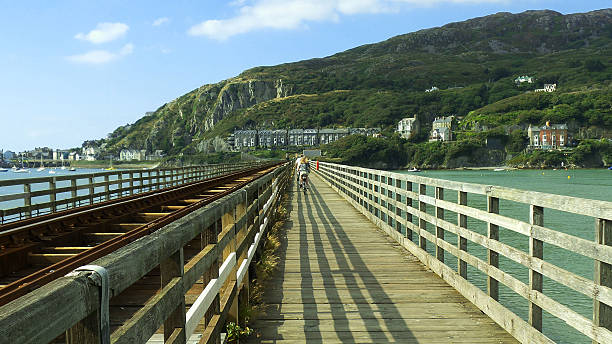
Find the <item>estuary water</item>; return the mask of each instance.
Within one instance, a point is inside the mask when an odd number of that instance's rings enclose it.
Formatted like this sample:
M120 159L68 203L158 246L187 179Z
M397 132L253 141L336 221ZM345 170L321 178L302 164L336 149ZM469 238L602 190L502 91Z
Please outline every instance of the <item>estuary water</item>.
M49 178L70 175L82 175L103 172L103 169L79 169L73 171L58 169L46 169L42 171L38 171L34 168L29 170L29 173L16 173L11 170L7 172L0 172L0 181L5 180L14 180L34 178ZM23 192L23 185L10 186L0 187L0 195L17 194ZM0 209L7 209L25 205L23 200L13 200L15 201L0 202ZM36 183L31 185L31 191L37 191L49 189L49 183ZM47 202L49 201L49 196L39 196L32 199L32 204ZM56 188L66 187L70 186L70 181L57 181ZM57 195L57 201L71 196L69 192ZM77 180L77 185L85 185L90 181L86 178ZM77 192L79 196L88 194L89 189L82 189ZM94 182L100 182L104 181L104 177L95 177ZM100 192L104 190L104 187L97 187L94 192ZM118 176L112 175L109 180L116 180ZM118 185L112 185L111 190L116 189ZM52 174L48 173L51 171L55 172Z
M603 169L586 169L584 170L506 170L502 171L482 170L452 170L424 171L416 174L426 177L480 184L504 186L519 189L608 201L612 201L612 171ZM544 209L544 226L559 231L592 241L595 236L595 223L592 218L546 209ZM560 303L588 319L592 319L593 305L591 299L544 276L544 293ZM566 270L589 279L593 280L594 260L544 243L544 259ZM557 343L592 343L589 339L562 321L543 311L543 332ZM500 302L525 320L528 318L528 301L500 283ZM509 201L500 200L500 214L527 222L529 221L529 206ZM500 241L528 253L529 249L529 241L528 237L500 227ZM529 270L521 265L500 255L500 268L524 283L529 284ZM486 293L486 275L468 265L468 279ZM468 241L468 252L487 262L487 252L482 247ZM486 197L468 194L468 205L486 210ZM468 228L483 235L487 234L486 223L468 218ZM457 269L457 259L447 252L445 263L453 269ZM457 193L447 190L444 195L445 200L457 202ZM445 219L450 222L457 223L457 214L446 210ZM447 231L444 239L456 245L457 237ZM427 252L434 253L433 245L428 243ZM434 234L434 228L428 226L428 231ZM433 213L434 209L427 209L428 213ZM397 171L396 172L409 174L411 172ZM428 190L432 195L434 190Z

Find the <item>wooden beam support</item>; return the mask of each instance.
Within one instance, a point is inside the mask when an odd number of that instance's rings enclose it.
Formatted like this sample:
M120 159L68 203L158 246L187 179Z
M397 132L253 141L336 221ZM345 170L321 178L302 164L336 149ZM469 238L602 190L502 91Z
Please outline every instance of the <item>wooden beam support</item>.
M487 280L487 287L488 293L490 297L497 301L499 298L499 282L495 279L488 275ZM499 198L488 196L487 199L487 211L490 213L499 214ZM488 264L494 267L499 267L499 253L492 250L488 248ZM499 240L499 226L492 223L488 223L488 237L493 240Z
M593 321L593 325L606 328L612 332L612 306L605 304L594 299ZM594 280L595 284L612 288L612 265L596 260L595 261ZM612 220L602 219L596 219L596 242L602 245L612 246Z
M529 323L536 329L542 333L542 308L532 302L529 302ZM544 222L543 218L544 214L544 208L532 205L530 207L530 223L534 225L543 226ZM543 278L542 274L530 269L530 274L529 279L530 285L530 289L541 292L543 291ZM532 237L530 237L530 243L529 247L531 256L535 258L543 259L543 242Z
M467 279L467 263L460 258L458 258L458 271L459 275L466 279ZM458 234L458 239L457 243L458 249L463 251L467 251L467 239ZM458 191L458 204L463 205L467 205L467 193L462 191ZM463 228L467 228L467 216L462 214L458 213L458 225Z
M186 317L185 301L183 296L181 301L164 322L164 340L167 341L174 333L176 329L182 329L183 331L177 335L180 337L174 339L174 342L179 343L186 343L186 335L185 331ZM184 261L183 248L180 248L179 250L165 260L160 264L161 286L163 288L170 284L174 278L183 276L184 270Z
M439 261L444 262L444 250L436 243L436 257ZM436 187L435 191L435 195L437 200L444 200L444 189L440 187ZM444 229L436 225L436 240L444 240ZM442 207L436 206L435 211L436 218L444 220L444 210Z

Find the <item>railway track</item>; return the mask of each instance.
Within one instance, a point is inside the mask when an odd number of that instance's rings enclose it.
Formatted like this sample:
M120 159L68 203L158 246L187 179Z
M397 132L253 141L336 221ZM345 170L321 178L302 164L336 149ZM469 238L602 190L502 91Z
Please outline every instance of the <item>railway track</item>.
M214 178L113 200L28 219L0 226L0 306L26 294L31 291L64 275L80 266L85 265L161 228L201 207L234 191L274 169L278 164L269 164L232 173Z

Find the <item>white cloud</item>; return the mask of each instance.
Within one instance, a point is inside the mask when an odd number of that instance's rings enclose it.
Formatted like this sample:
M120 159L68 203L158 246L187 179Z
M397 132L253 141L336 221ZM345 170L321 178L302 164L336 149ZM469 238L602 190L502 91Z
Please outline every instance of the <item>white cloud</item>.
M129 26L123 23L99 23L95 29L86 34L79 33L74 36L76 39L88 41L95 44L99 44L109 42L117 39L122 37L126 34L129 29Z
M169 18L165 17L162 17L155 20L152 25L155 26L160 26L165 23L169 22Z
M66 59L72 62L84 64L105 64L131 54L133 53L134 48L133 44L129 43L121 48L118 52L110 52L106 50L94 50L81 54L69 56Z
M338 21L341 16L361 14L369 14L394 11L401 5L428 6L445 3L494 3L505 2L509 0L256 0L249 2L245 0L236 0L230 4L239 7L237 15L228 19L210 19L193 26L188 30L188 34L195 36L205 36L212 39L225 40L233 36L261 29L296 29L305 26L307 22Z

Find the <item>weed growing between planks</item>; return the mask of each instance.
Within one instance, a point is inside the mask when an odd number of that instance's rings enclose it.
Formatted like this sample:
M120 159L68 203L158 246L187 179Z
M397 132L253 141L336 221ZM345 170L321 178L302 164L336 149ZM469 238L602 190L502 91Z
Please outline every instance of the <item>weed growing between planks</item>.
M272 276L277 270L280 259L280 254L281 240L284 230L284 226L288 216L288 212L284 205L286 204L288 197L286 193L282 198L277 207L270 220L272 227L268 230L260 257L255 266L255 279L251 280L248 305L241 306L238 313L240 317L239 322L245 326L250 325L259 315L263 313L266 306L263 299L265 289L267 284Z

